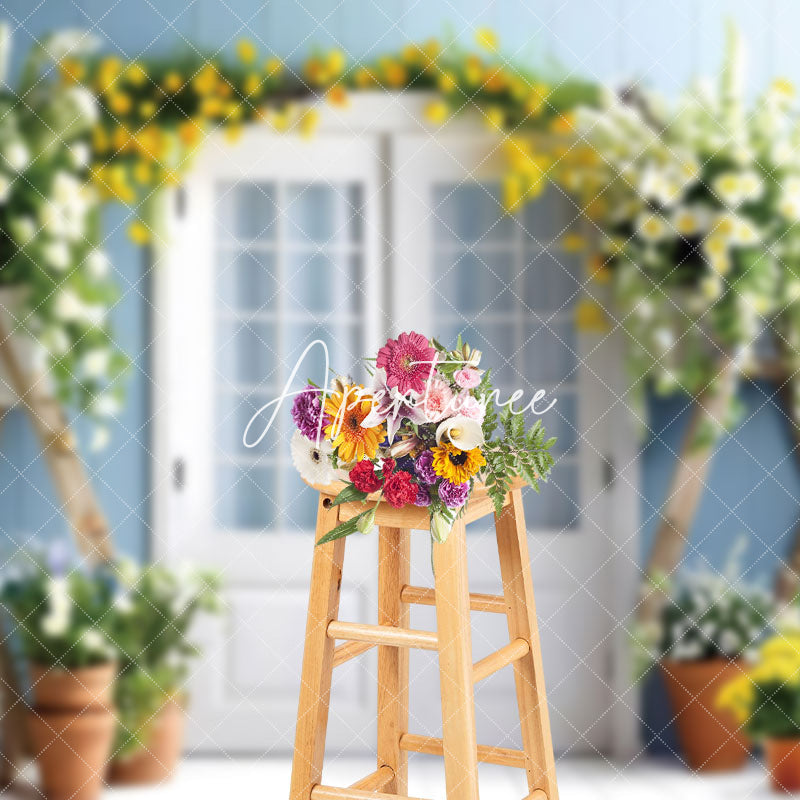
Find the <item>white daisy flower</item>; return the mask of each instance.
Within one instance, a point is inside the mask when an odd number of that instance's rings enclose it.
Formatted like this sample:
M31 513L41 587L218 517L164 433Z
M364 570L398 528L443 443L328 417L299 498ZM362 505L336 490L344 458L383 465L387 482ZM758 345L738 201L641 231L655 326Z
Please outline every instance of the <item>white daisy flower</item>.
M64 240L55 240L46 243L42 248L42 254L48 266L58 271L64 271L70 266L71 260L71 256L69 248L67 244Z
M302 478L308 483L323 485L331 483L335 478L334 472L330 458L332 447L330 442L324 440L320 442L320 446L316 448L316 443L306 438L300 431L296 429L291 440L291 454L292 462Z
M666 237L669 231L663 219L659 215L645 212L638 217L636 227L639 234L643 239L650 241L659 241Z
M740 205L744 200L746 196L741 175L737 172L730 171L719 174L713 181L712 188L714 192L724 204L732 208Z
M11 219L9 222L9 229L13 238L18 245L24 245L33 239L36 233L36 226L34 220L29 216L23 215ZM2 176L0 176L0 184L2 181Z
M99 280L107 276L109 269L109 262L108 258L104 252L98 249L93 249L87 255L85 261L86 269L92 277Z

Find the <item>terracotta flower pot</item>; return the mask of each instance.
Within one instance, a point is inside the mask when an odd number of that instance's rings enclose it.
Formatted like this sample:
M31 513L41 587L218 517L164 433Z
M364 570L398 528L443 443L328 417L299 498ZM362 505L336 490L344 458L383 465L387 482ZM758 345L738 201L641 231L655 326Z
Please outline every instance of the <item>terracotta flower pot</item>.
M70 710L77 713L89 708L113 710L113 684L117 669L115 662L98 666L76 669L72 671L58 668L32 665L30 671L34 705L39 709L54 710Z
M708 771L734 770L743 766L749 755L750 743L731 713L716 707L717 694L724 683L741 674L742 667L739 662L719 658L695 662L686 662L666 660L661 664L668 695L677 726L678 737L685 760L693 770Z
M184 708L178 700L173 700L166 703L158 714L150 733L149 739L144 748L128 757L117 758L112 761L109 776L109 783L113 785L132 785L159 784L170 779L173 775L180 757L182 749L185 721Z
M764 743L764 755L765 763L770 773L771 785L776 791L785 792L795 792L800 791L800 737L790 738L766 739Z
M100 794L113 742L116 722L114 717L106 708L88 710L78 714L68 711L32 710L28 722L29 737L34 756L40 764L41 789L47 800L95 800Z

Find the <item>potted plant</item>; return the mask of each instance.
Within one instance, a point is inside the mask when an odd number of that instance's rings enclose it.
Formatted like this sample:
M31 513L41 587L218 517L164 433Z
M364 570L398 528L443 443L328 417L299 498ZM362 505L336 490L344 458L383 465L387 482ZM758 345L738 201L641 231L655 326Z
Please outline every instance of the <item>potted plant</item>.
M765 762L770 774L773 788L778 791L791 792L800 791L800 626L796 607L783 616L776 633L763 643L753 661L719 689L716 699L717 706L733 716L750 736L763 742Z
M0 590L0 604L14 625L11 633L30 668L32 705L28 721L28 739L40 768L42 789L48 800L91 800L99 795L113 740L115 721L113 713L112 688L117 669L117 653L109 638L107 627L113 614L113 583L105 567L67 569L65 560L27 553L19 559L22 563L7 575Z
M185 698L184 688L188 675L189 660L199 651L186 637L199 611L214 611L219 608L218 579L214 573L190 568L175 570L156 564L141 569L129 561L117 565L121 588L116 605L114 638L120 648L122 663L115 689L118 722L109 779L112 784L138 784L161 783L173 775L182 748Z
M681 575L661 613L660 665L675 722L683 756L691 769L705 771L734 769L742 766L749 755L750 743L735 716L717 705L715 700L719 687L745 670L743 655L763 633L771 618L772 602L768 594L759 587L745 585L731 578L731 571L722 574L708 570L697 570Z

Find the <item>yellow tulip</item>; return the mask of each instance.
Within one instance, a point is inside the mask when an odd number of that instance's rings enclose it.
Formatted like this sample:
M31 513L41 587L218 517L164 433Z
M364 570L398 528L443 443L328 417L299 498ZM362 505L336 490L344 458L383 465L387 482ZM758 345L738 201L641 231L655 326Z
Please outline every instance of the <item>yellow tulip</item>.
M586 241L582 235L573 232L569 232L564 235L562 239L562 243L563 249L567 252L577 252L583 250L586 246Z
M223 102L218 96L208 96L203 99L200 105L200 112L203 117L216 117L222 114L224 107Z
M382 67L385 83L391 88L399 88L405 85L408 80L408 74L406 69L402 64L390 59L384 59L382 63Z
M95 153L102 154L106 152L110 143L108 135L105 129L102 125L95 125L92 130L92 148Z
M166 74L163 83L163 89L168 93L174 94L181 90L184 84L184 80L180 73L175 71L171 71Z
M503 109L495 106L488 108L485 114L486 123L489 128L495 130L502 130L506 120L506 116Z
M107 103L109 108L114 115L124 115L130 112L132 105L132 100L130 96L123 92L115 91L107 95Z
M128 234L130 239L136 244L141 246L147 244L151 239L151 233L148 227L144 225L144 223L139 220L135 220L128 228Z
M610 323L602 307L594 301L588 298L584 298L575 306L575 323L578 330L582 332L589 332L600 333L610 331Z
M225 138L230 144L237 142L241 137L243 129L242 125L238 123L225 125L224 134Z
M477 86L482 82L484 73L483 64L480 58L474 55L470 55L465 62L465 76L468 83L472 86Z
M273 57L266 60L264 66L264 70L269 78L277 77L283 72L283 65L280 59Z
M82 62L76 59L66 58L60 61L58 67L63 82L67 84L74 84L82 81L86 75L86 67Z
M438 84L440 91L447 93L455 89L457 84L455 79L451 73L447 72L443 72L439 77Z
M327 100L332 106L344 107L348 106L349 102L348 96L343 86L339 84L330 88L325 95Z
M108 92L114 84L121 73L122 67L122 63L119 58L110 55L101 61L98 70L96 83L97 87L100 92Z
M143 159L139 159L133 167L133 176L136 181L142 185L146 185L150 183L153 176L153 172L151 163Z
M131 84L138 87L143 85L148 80L148 76L145 70L140 64L134 62L130 64L125 73L125 79Z
M496 52L498 48L499 42L497 35L494 31L487 27L482 27L477 29L475 36L478 45L488 51L492 52Z
M207 62L192 80L192 86L199 95L208 95L215 91L219 82L219 78L217 70L215 66L212 62Z
M344 72L346 65L346 58L344 53L340 50L334 49L327 54L326 65L328 72L334 77L338 77Z
M427 119L434 124L441 125L449 118L450 114L449 106L444 101L435 101L428 104L424 110L424 114Z
M262 83L262 77L256 73L249 73L246 77L243 86L244 94L248 97L255 95L260 91Z
M362 67L357 70L355 77L355 81L357 86L364 88L374 85L376 82L375 76L367 69Z
M312 57L306 63L303 69L305 75L309 82L314 86L319 86L330 82L328 71L319 59Z
M250 64L256 60L257 56L257 49L253 41L246 38L241 38L236 45L236 51L239 58L243 63Z
M156 104L152 101L145 101L140 104L139 109L139 113L141 117L145 119L149 119L153 117L156 113L157 109Z
M319 121L319 114L316 109L310 108L302 113L298 121L300 133L304 138L311 138L316 131Z
M203 129L200 123L194 119L189 119L182 122L178 125L178 137L183 144L189 147L196 145L202 139L203 133Z
M520 207L523 197L523 182L521 177L516 174L508 174L503 178L502 187L502 201L504 209L509 212L515 212Z

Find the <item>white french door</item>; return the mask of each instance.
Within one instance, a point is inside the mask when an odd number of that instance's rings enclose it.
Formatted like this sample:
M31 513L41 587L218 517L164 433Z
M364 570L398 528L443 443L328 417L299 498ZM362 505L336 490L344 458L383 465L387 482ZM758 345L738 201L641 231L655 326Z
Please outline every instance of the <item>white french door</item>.
M582 254L565 252L560 240L576 214L570 203L552 188L515 218L502 212L498 186L504 164L494 135L422 133L401 108L384 115L368 104L355 134L345 129L308 140L253 130L237 146L208 144L182 194L168 258L158 278L156 555L218 566L226 583L226 613L201 631L206 654L192 680L191 744L201 751L284 753L292 749L317 498L297 477L287 455L291 424L287 406L259 447L248 451L240 442L251 414L279 394L296 360L309 342L320 337L330 346L332 367L358 375L359 358L376 350L388 334L413 329L453 343L459 333L483 353L503 397L520 388L527 402L537 388L558 401L543 419L549 432L559 437L556 468L540 496L526 490L525 505L555 747L562 753L609 751L619 718L634 718L613 666L622 639L616 619L632 602L618 576L633 564L628 537L635 515L621 481L607 490L609 461L625 464L610 442L621 440L614 373L602 347L575 334L572 313L583 279ZM375 655L373 651L335 670L328 747L374 751ZM356 536L347 544L340 618L376 621L377 536ZM519 747L515 691L509 669L479 684L476 699L480 742ZM436 735L441 730L438 667L434 653L411 652L411 731ZM469 527L470 578L473 591L499 593L501 584L494 534L487 525ZM507 630L497 616L475 613L472 654L476 660L507 642ZM432 586L428 536L412 535L412 584ZM435 629L434 608L412 607L412 627ZM319 356L298 377L323 380Z
M596 415L609 407L608 377L574 329L573 310L583 282L585 254L566 252L560 242L577 213L570 202L553 187L516 217L503 213L499 181L505 164L497 136L460 134L435 137L413 134L394 139L392 151L393 186L392 203L396 209L394 293L397 299L394 330L413 328L433 334L443 342L455 342L458 334L483 352L482 366L493 368L494 382L504 400L517 389L525 393L520 408L540 389L557 404L542 417L549 433L558 436L555 468L539 496L531 488L523 491L555 749L560 752L587 753L609 749L614 698L611 674L614 620L609 603L612 573L601 565L609 563L608 510L603 484L607 451L601 427L593 424ZM517 711L511 670L505 670L479 685L476 697L479 742L519 747ZM502 588L493 528L477 525L469 527L470 583L474 591L496 593ZM493 615L473 614L473 656L476 661L507 642L507 630ZM424 730L436 730L439 704L418 689L412 692L412 715ZM412 654L412 675L435 671L430 654ZM434 624L432 609L413 609L412 627ZM425 572L426 544L414 554L417 571Z
M373 139L330 136L310 140L251 130L237 146L209 144L185 186L173 226L169 263L164 269L161 305L167 352L160 374L169 387L164 397L163 461L172 467L159 554L172 560L186 559L218 568L224 580L226 609L219 620L201 626L205 656L198 664L191 683L190 743L200 751L284 752L292 746L317 501L316 494L301 481L290 461L291 397L260 445L249 450L241 442L246 425L257 410L280 394L305 346L319 338L328 344L332 366L340 365L358 379L360 357L377 346L378 312L373 299L382 293L379 267L378 160ZM372 660L367 656L337 670L330 724L331 745L371 742L376 700L366 679ZM350 548L341 602L343 617L357 619L374 614L376 542L365 537L359 548ZM292 389L300 390L308 377L318 384L326 380L323 354L315 347L304 362Z

